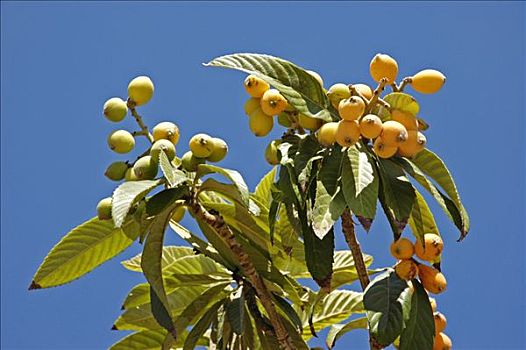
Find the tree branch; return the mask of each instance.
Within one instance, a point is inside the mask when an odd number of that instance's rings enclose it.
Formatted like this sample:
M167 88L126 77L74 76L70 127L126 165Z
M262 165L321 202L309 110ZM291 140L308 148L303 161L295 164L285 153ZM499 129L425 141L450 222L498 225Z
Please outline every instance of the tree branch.
M245 275L254 289L261 303L267 314L277 339L282 349L289 350L296 349L292 344L291 339L279 316L273 303L271 295L260 275L257 272L250 258L241 245L237 241L233 232L220 215L214 215L209 212L199 203L194 198L190 203L189 207L197 218L205 222L213 228L223 239L235 255Z
M342 229L347 243L351 251L360 283L364 291L370 282L367 270L359 242L356 237L354 224L350 210L347 207L342 214L341 218L342 220ZM370 349L375 350L383 349L383 346L378 343L373 335L369 332L369 337Z

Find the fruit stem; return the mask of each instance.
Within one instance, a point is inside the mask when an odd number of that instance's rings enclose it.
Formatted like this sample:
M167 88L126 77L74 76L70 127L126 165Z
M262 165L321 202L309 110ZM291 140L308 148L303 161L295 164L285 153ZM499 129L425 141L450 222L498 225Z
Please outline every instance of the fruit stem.
M389 103L388 103L384 100L380 98L378 98L377 103L382 105L385 108L389 110L391 109L389 108L391 108Z
M387 80L386 78L382 78L379 83L378 87L374 90L373 95L373 97L369 101L366 110L364 114L370 113L378 101L379 98L381 94L385 88L386 83L387 85Z
M367 98L362 95L351 83L348 87L351 93L351 95L355 95L358 96L363 99L366 104L368 105L369 102Z
M152 135L149 132L148 128L144 123L141 116L137 113L135 106L135 104L132 100L128 99L127 104L130 111L132 115L141 129L142 135L144 135L149 141L149 142L153 144L154 140Z
M355 231L354 223L352 219L352 215L350 209L346 208L341 215L342 223L342 229L347 243L351 251L362 290L365 290L370 282L362 251L356 236ZM384 348L376 341L374 336L369 332L369 338L370 348L373 350L379 350Z
M389 85L392 87L393 92L399 92L399 89L395 82Z
M284 326L280 317L272 300L271 294L266 285L263 279L256 270L252 261L244 249L236 239L234 233L219 214L213 214L208 211L198 202L196 197L194 195L189 201L189 208L197 219L202 221L209 225L225 242L236 257L244 274L248 279L267 314L279 344L282 349L289 350L295 349L291 341L290 335Z
M407 84L410 84L412 82L412 78L410 77L405 77L400 84L397 89L399 92L403 92L403 91Z

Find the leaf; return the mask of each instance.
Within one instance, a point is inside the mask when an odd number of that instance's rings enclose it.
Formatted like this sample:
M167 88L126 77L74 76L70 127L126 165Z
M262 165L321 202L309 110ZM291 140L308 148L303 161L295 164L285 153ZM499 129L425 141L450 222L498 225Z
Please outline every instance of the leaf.
M174 168L174 167L165 153L162 149L159 155L159 164L162 171L170 187L176 187L185 182L190 181L183 171Z
M162 269L164 269L169 265L175 261L182 257L195 255L193 249L189 247L177 246L164 246L162 256ZM131 271L138 272L142 272L141 263L141 257L142 253L122 262L121 263L125 268Z
M345 284L349 284L359 279L352 254L352 252L348 250L343 250L341 251L335 251L334 255L333 272L331 284L331 289L335 290L337 288ZM367 268L372 264L373 258L369 255L363 254L364 262Z
M418 115L419 110L419 106L415 99L410 95L405 93L399 92L395 92L386 95L383 99L390 105L390 110L395 109L410 113L414 116ZM382 106L378 108L377 112L381 119L384 120L390 118L390 113L388 109Z
M146 205L146 211L149 216L155 216L166 210L169 206L173 205L175 201L181 199L189 194L189 190L187 186L179 186L179 187L167 189L159 192L147 200Z
M253 74L266 81L275 88L287 99L288 103L301 113L311 117L318 118L326 121L337 120L338 118L337 114L331 115L329 108L330 104L328 99L320 85L315 78L303 69L294 64L283 59L267 55L242 53L222 56L210 61L206 66L222 67L236 69L251 74Z
M418 280L414 279L412 282L414 289L411 299L411 309L407 323L400 337L400 350L410 350L414 349L427 350L433 349L435 331L435 327L433 313L428 294Z
M364 306L367 311L367 317L369 321L369 329L379 343L385 346L390 344L401 334L404 324L404 315L408 314L408 306L404 301L405 295L409 290L407 282L399 278L393 270L389 270L375 278L367 287L364 292L363 302Z
M343 155L340 146L335 145L324 158L322 162L321 168L318 175L318 179L323 183L328 193L332 195L335 193L339 184L339 180L341 173L342 163L343 159Z
M241 194L236 186L232 184L225 184L215 180L216 179L208 178L203 182L199 188L199 191L212 191L223 195L247 208L248 202Z
M177 337L174 324L171 316L168 303L161 300L157 293L155 291L153 287L150 287L150 296L151 310L155 320L175 338Z
M61 240L48 254L34 276L29 289L37 289L58 286L72 281L91 271L106 261L116 256L132 244L139 234L138 225L132 220L128 221L122 228L115 228L111 220L102 221L97 218L93 218L78 226L65 235Z
M398 229L398 235L402 232L407 223L413 207L416 195L415 194L415 189L406 177L403 170L399 165L388 159L380 159L378 164L379 164L380 175L383 195L387 207L391 211Z
M318 302L314 308L311 319L311 321L315 331L318 332L323 329L348 318L355 313L363 313L365 310L362 302L363 294L361 293L348 290L334 290ZM304 320L304 327L308 327L308 323Z
M164 339L167 334L165 330L145 330L136 332L129 335L120 340L111 346L109 350L161 350Z
M343 158L341 177L343 193L345 197L347 204L352 211L360 220L367 232L375 216L378 197L379 184L373 161L366 152L360 151L355 147L350 147Z
M190 350L194 349L199 339L205 332L211 324L213 319L216 315L217 311L224 301L220 301L209 308L208 310L195 325L189 333L185 341L183 349L186 350Z
M112 217L116 227L120 227L124 221L132 205L146 196L147 194L161 183L159 180L144 180L142 181L133 181L125 182L116 188L113 194L112 201Z
M244 317L245 311L244 307L245 305L245 299L243 293L243 288L241 285L238 289L231 294L229 302L226 305L225 312L226 310L226 316L228 319L234 333L240 335L244 335L245 323Z
M268 207L270 207L271 195L271 189L275 179L277 170L277 167L273 167L261 180L256 187L254 193L256 197L260 199L262 203Z
M311 213L312 228L319 239L323 239L325 236L333 226L340 216L345 208L346 204L342 193L338 190L332 197L327 191L322 181L317 181L315 204Z
M278 311L281 311L283 315L287 317L290 322L294 325L297 331L302 332L303 328L302 320L294 309L287 300L276 294L272 294L275 305L279 308Z
M205 175L210 174L216 173L222 175L231 181L237 188L242 199L242 203L247 207L249 203L249 191L247 186L241 175L237 171L223 168L217 166L206 164L200 164L198 167L196 178L200 178Z
M360 317L362 318L355 319L345 324L336 324L332 325L327 335L326 340L326 344L329 350L333 348L337 340L347 333L355 329L367 329L368 325L367 317Z
M424 149L415 156L411 161L425 174L433 179L445 192L453 202L459 213L462 221L461 235L460 239L463 239L468 233L470 224L469 217L462 203L454 181L451 174L442 160L434 153L428 149Z
M408 222L412 232L415 237L419 240L423 240L424 234L429 233L434 233L440 235L438 228L433 215L427 203L423 197L420 192L415 189L416 199Z
M334 232L332 227L323 239L319 239L311 228L304 224L303 231L304 236L305 258L308 269L312 277L322 289L329 290L331 285L332 271L332 266L334 247Z

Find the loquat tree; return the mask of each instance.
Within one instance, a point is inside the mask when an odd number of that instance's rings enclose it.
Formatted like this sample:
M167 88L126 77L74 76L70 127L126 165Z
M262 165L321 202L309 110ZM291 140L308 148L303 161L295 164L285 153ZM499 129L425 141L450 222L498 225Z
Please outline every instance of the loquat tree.
M34 276L29 289L49 288L72 282L123 251L136 241L143 245L143 253L121 263L127 270L144 274L146 281L133 287L124 300L121 313L112 329L134 331L110 347L114 350L135 349L192 349L201 345L212 349L309 349L308 341L323 329L330 328L325 342L331 350L339 339L353 329L368 329L371 349L381 349L390 345L403 350L443 350L451 348L444 315L436 311L436 301L428 294L441 294L447 287L441 268L443 244L434 216L418 187L428 192L460 231L460 241L469 231L469 219L452 177L444 162L426 146L427 123L419 117L419 103L403 90L410 85L418 93L435 93L444 85L445 77L436 70L426 69L397 83L398 63L390 56L378 53L370 63L370 74L377 83L374 89L363 83L336 83L326 91L321 76L280 58L257 54L233 54L214 59L205 66L231 68L250 74L243 83L249 97L244 107L250 129L256 137L267 136L275 122L284 127L282 138L270 141L263 155L273 167L251 193L239 172L211 164L222 161L229 151L226 141L203 133L191 137L186 154L178 154L179 127L169 120L149 129L137 109L152 98L155 84L145 75L130 81L127 101L115 96L104 104L103 113L110 122L120 122L130 114L140 127L138 131L115 130L108 136L109 149L125 155L134 149L136 137L146 137L150 146L133 161L116 161L108 166L105 176L120 183L111 196L98 202L96 216L73 229L51 250ZM389 249L396 261L392 267L371 269L373 257L362 253L355 229L355 222L369 232L379 207L385 213L394 239ZM349 250L335 250L335 224L339 219ZM163 246L168 227L188 245L182 246ZM196 222L201 232L194 233L179 223L187 212ZM320 288L310 288L300 282L311 277ZM408 225L415 241L402 235ZM361 289L352 287L358 281Z

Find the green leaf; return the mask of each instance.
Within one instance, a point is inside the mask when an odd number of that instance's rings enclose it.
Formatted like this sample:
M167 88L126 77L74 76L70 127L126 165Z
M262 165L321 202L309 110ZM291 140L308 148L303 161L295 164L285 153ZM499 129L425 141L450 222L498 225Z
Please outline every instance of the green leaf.
M411 95L404 93L399 92L394 92L387 95L382 99L390 105L390 110L395 109L410 113L414 116L418 115L419 110L419 106L415 99ZM382 106L378 108L377 112L383 121L384 120L390 118L390 113L388 109Z
M332 227L322 240L318 238L310 226L304 225L303 230L304 237L305 255L306 263L309 271L312 277L322 289L329 290L331 285L332 272L332 266L334 247L334 232Z
M348 290L334 290L318 302L315 306L312 314L311 321L315 331L318 332L323 329L348 318L353 314L357 313L361 313L365 312L362 300L364 294ZM309 327L308 323L305 319L304 323L304 327Z
M331 289L334 290L339 287L345 284L349 284L359 279L352 254L352 252L348 250L343 250L341 251L335 251L334 255L333 272L331 284ZM363 254L364 262L367 268L372 264L373 258L369 255Z
M113 194L112 201L112 217L116 227L120 227L124 221L132 205L142 199L151 191L161 183L159 180L144 180L142 181L132 181L126 182L117 187Z
M359 219L366 231L368 231L375 216L378 197L379 184L373 161L367 153L359 150L355 147L350 147L343 158L342 172L341 177L343 192L348 206Z
M271 189L276 177L277 167L273 167L261 180L256 187L254 193L256 197L260 199L262 203L268 207L270 207L271 195Z
M222 67L236 69L251 74L253 74L264 80L278 90L296 110L305 115L327 121L336 120L339 118L336 113L332 115L329 109L330 103L323 89L314 77L303 69L294 64L283 59L267 55L242 53L219 57L206 64L208 66Z
M460 215L462 222L461 235L460 239L463 239L468 233L470 224L469 217L462 203L454 181L451 174L442 160L434 153L428 149L424 149L415 156L411 161L425 174L433 179L445 192L453 202Z
M162 269L171 264L180 258L194 255L193 249L189 247L177 246L164 246L162 256ZM142 253L122 262L121 263L125 268L131 271L138 272L142 272L141 263L141 257Z
M128 221L122 228L115 228L111 220L102 221L94 218L69 231L61 240L48 254L34 276L29 289L37 289L58 286L72 281L91 271L106 261L114 257L130 246L137 237L139 233L138 225L132 220Z
M245 309L244 307L245 303L245 299L243 293L243 287L241 286L231 294L229 302L226 305L225 312L226 310L226 315L234 333L240 335L244 335L245 326L245 322L244 318L245 314Z
M248 205L248 201L243 197L236 186L232 184L225 184L215 180L216 179L208 178L203 182L199 188L199 191L212 191L223 195L245 207Z
M167 333L165 330L144 330L142 331L136 332L129 335L120 340L116 343L111 346L109 350L161 350L165 338Z
M355 319L345 324L336 324L332 325L330 329L326 338L326 344L329 350L333 348L337 340L347 333L355 329L367 329L368 325L367 317L360 317L362 318Z
M223 168L217 166L206 164L199 164L196 177L200 178L205 175L214 173L222 175L231 181L237 188L242 199L242 203L247 207L249 203L249 191L247 186L241 175L237 171Z
M402 168L397 164L391 160L387 159L380 159L379 166L383 196L386 205L391 212L398 228L398 235L402 232L407 223L415 201L415 189L406 177Z
M174 167L163 150L160 151L159 158L159 164L162 171L170 187L176 187L185 182L190 181L183 171L174 168Z
M219 278L229 278L231 276L227 269L210 258L203 255L191 255L182 257L173 262L164 268L163 273L165 276L180 275L202 275Z
M174 204L174 202L180 199L189 194L189 190L187 186L179 186L179 187L167 189L159 192L147 200L146 205L146 211L149 216L155 216L159 214L165 210L170 206Z
M327 191L322 181L317 180L316 196L313 208L311 212L311 217L312 227L317 237L322 240L333 226L340 216L345 208L346 204L342 193L338 190L332 197Z
M153 287L150 287L150 296L151 310L154 317L158 324L168 331L174 338L177 337L177 333L176 333L174 324L169 310L169 306L167 304L167 299L165 304L160 298L155 291Z
M408 285L406 281L399 278L393 270L389 270L375 278L367 287L364 292L363 302L364 306L367 311L367 317L369 321L369 329L379 343L386 346L392 343L402 332L404 325L404 319L408 312L409 305L405 301L406 295L409 291Z
M191 350L195 348L197 343L201 337L206 331L209 327L217 313L217 311L224 301L220 301L209 308L208 310L195 325L190 332L187 337L185 341L183 349L186 350Z
M338 187L340 178L343 159L343 154L340 146L336 145L331 149L329 150L329 154L325 156L322 161L321 168L318 175L318 179L323 183L328 193L332 195L335 194Z
M408 222L412 232L415 237L419 240L423 240L424 234L429 233L434 233L440 235L439 231L432 212L420 192L415 189L416 199Z
M424 288L418 280L414 279L412 281L414 288L411 299L411 307L408 321L400 337L400 350L411 350L415 349L424 350L429 350L433 349L435 330L434 320L432 308L429 299L428 295Z
M280 309L278 309L283 315L287 317L290 322L294 325L297 331L302 332L303 326L301 318L287 300L276 294L272 294L275 305Z

